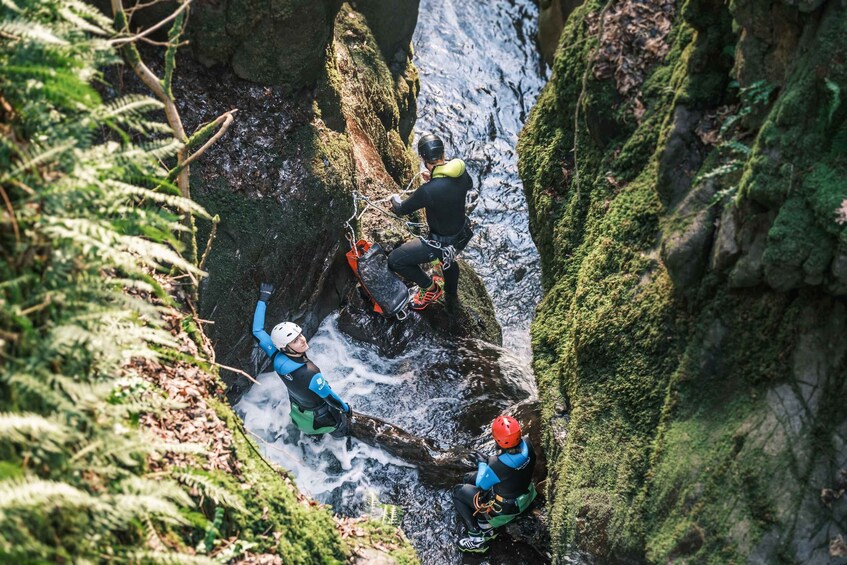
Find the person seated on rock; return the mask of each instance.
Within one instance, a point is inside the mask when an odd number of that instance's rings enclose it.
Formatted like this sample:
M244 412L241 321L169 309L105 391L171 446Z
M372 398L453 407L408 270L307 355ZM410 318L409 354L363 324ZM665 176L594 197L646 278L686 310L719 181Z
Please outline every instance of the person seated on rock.
M483 553L487 551L489 542L496 537L496 528L508 523L528 508L537 495L532 479L536 458L535 452L528 438L523 438L518 421L508 416L499 416L492 424L492 434L499 449L498 454L488 457L478 453L478 471L464 475L464 484L456 485L452 491L452 498L457 511L467 528L467 536L458 541L460 551Z
M403 201L396 194L391 197L391 207L397 215L408 215L424 207L429 229L428 238L421 237L408 241L391 252L389 256L389 267L396 273L418 285L419 290L410 303L414 310L422 310L429 304L438 300L446 290L447 296L454 295L458 292L459 268L454 258L469 242L473 234L469 219L465 213L466 197L473 187L473 183L462 159L453 159L448 162L444 160L444 143L436 135L426 134L418 142L418 152L426 169L422 174L425 181L410 197ZM443 276L430 277L419 265L437 260L441 260Z
M350 406L335 393L316 365L306 357L306 352L309 346L298 325L288 321L277 324L269 335L264 329L264 325L267 302L273 291L273 286L263 282L260 287L260 295L254 312L252 332L262 350L271 358L273 367L286 386L290 400L292 420L299 429L307 434L322 434L329 433L334 437L345 437L348 431L348 418L352 413Z

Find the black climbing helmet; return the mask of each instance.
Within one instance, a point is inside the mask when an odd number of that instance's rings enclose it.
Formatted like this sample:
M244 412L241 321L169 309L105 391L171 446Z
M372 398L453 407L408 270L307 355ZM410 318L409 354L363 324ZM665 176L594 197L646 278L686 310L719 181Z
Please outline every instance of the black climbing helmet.
M434 162L444 157L444 143L440 138L432 134L425 134L420 139L418 143L418 154L427 162Z

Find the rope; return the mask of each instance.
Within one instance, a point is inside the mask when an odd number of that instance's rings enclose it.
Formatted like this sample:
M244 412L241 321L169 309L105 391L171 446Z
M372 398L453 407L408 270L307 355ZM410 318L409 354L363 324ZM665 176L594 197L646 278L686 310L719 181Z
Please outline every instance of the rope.
M477 516L479 514L484 514L487 518L491 512L498 514L502 512L502 506L496 503L496 500L492 499L490 502L483 504L478 501L482 492L481 491L474 494L473 502L475 510L473 516Z
M412 236L417 237L423 242L433 248L441 251L441 267L442 271L450 268L458 253L453 245L445 246L439 241L427 238L414 231L427 227L427 223L407 221L394 213L387 210L381 206L390 201L393 195L381 199L373 200L358 191L353 191L353 215L344 223L347 230L347 239L358 258L358 251L356 244L355 232L351 223L354 219L357 223L361 219L367 210L372 209L388 217L404 224L406 229ZM413 176L401 194L412 192L411 185L423 173L420 172ZM359 201L366 203L363 208L359 211Z
M358 222L367 210L372 209L388 217L398 221L404 223L406 228L412 235L417 236L412 228L420 229L427 226L424 223L407 221L393 213L391 213L381 206L392 199L393 195L377 200L373 200L361 193L355 190L352 192L353 198L353 213L344 224L347 231L347 238L358 257L358 251L355 245L356 240L355 231L350 223L354 221ZM400 194L406 194L413 191L410 186L423 172L419 172L411 178L405 189ZM359 211L359 203L360 201L367 204Z

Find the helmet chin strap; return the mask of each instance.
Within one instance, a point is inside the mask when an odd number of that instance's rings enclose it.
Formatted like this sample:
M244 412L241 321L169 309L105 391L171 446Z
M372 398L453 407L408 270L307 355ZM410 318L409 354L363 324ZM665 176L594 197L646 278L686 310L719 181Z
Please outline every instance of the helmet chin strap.
M289 355L298 356L303 356L308 349L308 345L302 352L299 352L290 347L290 345L286 345L283 349L283 353L285 353Z

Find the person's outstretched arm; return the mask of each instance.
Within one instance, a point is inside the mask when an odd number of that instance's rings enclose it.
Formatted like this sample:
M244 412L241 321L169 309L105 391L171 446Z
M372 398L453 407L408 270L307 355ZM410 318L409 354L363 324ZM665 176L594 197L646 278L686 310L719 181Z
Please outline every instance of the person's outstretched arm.
M259 346L269 357L273 357L277 350L272 342L269 334L264 330L264 326L267 302L273 290L273 286L263 282L260 288L260 295L254 313L252 331L254 337L258 340Z
M391 199L392 210L398 215L407 215L425 207L427 205L428 197L424 189L424 185L415 190L410 197L403 201L400 200L400 196L395 194Z
M332 389L327 380L323 377L321 373L316 373L312 378L308 388L324 399L325 402L337 410L345 412L349 412L349 405L344 402Z

